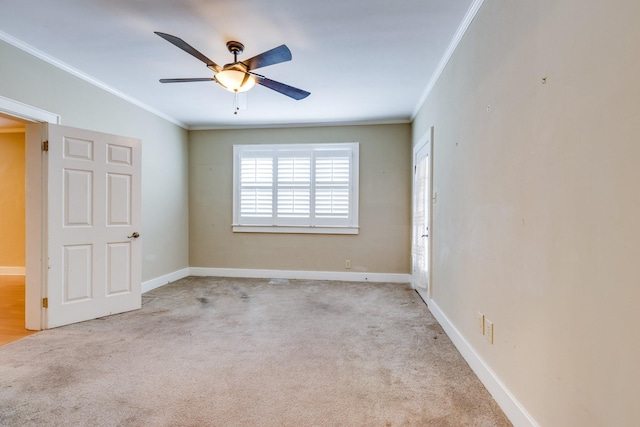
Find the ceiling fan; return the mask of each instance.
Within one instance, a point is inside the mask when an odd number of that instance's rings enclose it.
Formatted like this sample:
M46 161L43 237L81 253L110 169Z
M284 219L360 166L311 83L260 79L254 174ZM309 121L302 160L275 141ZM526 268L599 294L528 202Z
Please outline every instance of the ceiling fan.
M214 77L202 78L182 78L160 79L161 83L195 82L204 81L215 81L224 88L234 93L245 92L252 88L256 84L263 86L297 100L303 99L310 95L309 92L272 80L253 72L255 69L288 61L292 59L291 51L284 44L243 61L238 61L237 56L244 51L244 45L236 41L227 41L227 48L234 57L233 62L222 66L218 65L180 38L161 32L154 33L206 64L209 69L215 72Z

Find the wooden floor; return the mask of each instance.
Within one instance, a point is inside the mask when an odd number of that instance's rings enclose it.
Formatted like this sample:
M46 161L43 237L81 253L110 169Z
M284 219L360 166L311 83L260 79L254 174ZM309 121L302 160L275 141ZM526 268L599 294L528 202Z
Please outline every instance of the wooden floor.
M25 283L24 276L0 276L0 346L19 339L37 332L25 330Z

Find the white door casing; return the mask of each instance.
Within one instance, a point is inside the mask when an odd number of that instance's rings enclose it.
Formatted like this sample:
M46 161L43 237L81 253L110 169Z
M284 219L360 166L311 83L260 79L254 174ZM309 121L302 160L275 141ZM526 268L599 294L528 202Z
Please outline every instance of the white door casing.
M432 159L431 152L433 127L431 133L414 148L413 171L413 195L412 254L412 285L428 303L431 289L430 282L430 252L431 230L431 208L432 194L431 190L432 172Z
M141 229L141 144L139 140L62 126L47 124L48 146L46 169L47 184L46 189L47 240L46 249L47 271L44 291L48 306L45 312L45 328L50 328L141 308L141 241L136 237Z

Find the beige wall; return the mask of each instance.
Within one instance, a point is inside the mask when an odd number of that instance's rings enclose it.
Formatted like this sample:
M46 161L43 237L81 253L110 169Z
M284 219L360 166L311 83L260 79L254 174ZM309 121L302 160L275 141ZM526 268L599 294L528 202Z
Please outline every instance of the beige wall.
M640 3L635 0L597 1L557 0L517 1L486 0L446 69L414 121L414 144L434 124L434 186L438 196L433 212L433 299L472 347L541 426L637 426L640 419L640 342L638 338L640 289L638 266L640 255L640 166L640 80ZM495 345L488 344L477 330L476 311L484 312L495 324Z
M196 267L325 271L345 271L345 259L352 260L352 272L410 273L410 206L411 150L410 125L395 125L204 131L191 131L190 139L190 265ZM233 233L231 229L232 219L232 144L277 143L313 143L318 142L360 142L360 202L359 207L360 235L334 235Z
M25 267L25 140L24 133L0 133L0 267Z
M0 61L2 65L2 73L0 77L0 95L11 99L61 115L61 124L81 128L142 139L142 193L143 227L141 231L143 252L142 280L149 280L188 267L188 131L92 85L5 43L0 40Z

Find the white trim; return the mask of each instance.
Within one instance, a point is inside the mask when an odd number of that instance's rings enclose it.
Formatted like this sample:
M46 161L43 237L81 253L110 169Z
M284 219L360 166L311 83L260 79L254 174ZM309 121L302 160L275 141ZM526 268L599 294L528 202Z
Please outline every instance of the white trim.
M185 129L189 129L187 125L146 104L115 89L102 82L39 50L34 47L15 38L4 32L0 31L0 39L17 48L30 54L35 57L48 63L97 87L141 108L162 118Z
M295 234L340 234L355 235L359 234L359 227L335 227L313 226L307 227L281 226L265 226L243 225L234 224L232 227L232 232L249 233L272 233Z
M0 96L0 112L32 122L43 122L55 124L60 124L60 116L42 109L19 102L2 96ZM2 37L2 33L0 30L0 40Z
M25 267L4 266L0 266L0 276L24 276L25 274Z
M44 329L46 316L42 303L42 298L45 294L46 275L47 267L45 254L46 230L46 169L45 152L40 148L48 127L45 123L26 124L25 131L25 205L26 209L25 232L26 251L25 262L25 308L26 330L39 330Z
M152 290L168 284L172 282L186 277L190 275L190 268L184 268L147 281L143 282L141 286L141 292L144 293L148 292Z
M427 295L423 295L413 281L413 273L414 269L412 264L411 271L412 280L411 285L425 300L428 303L432 296L433 282L433 276L432 272L433 266L433 225L434 191L433 179L434 179L433 167L434 163L433 158L433 148L434 126L431 126L427 132L422 136L417 144L413 147L412 160L412 169L414 172L417 164L416 160L419 152L428 145L429 179L429 187L427 190L427 197L429 198L428 229L428 242L427 277L428 284L427 291ZM413 226L413 203L415 199L414 194L415 172L412 181L412 228ZM413 246L412 249L412 262L413 264Z
M410 118L399 118L397 119L349 121L337 121L313 123L289 123L259 124L222 125L206 125L192 126L187 129L191 130L223 130L246 129L298 128L325 127L352 126L392 125L399 124L409 124L412 122Z
M435 85L458 46L460 42L484 1L485 0L474 0L463 19L447 49L440 61L414 109L411 116L411 120L413 121Z
M539 426L534 419L526 410L523 406L507 388L506 386L489 366L478 354L434 301L430 300L428 305L431 312L440 324L455 346L490 393L512 423L517 427L537 427Z
M242 278L274 278L289 279L312 280L328 280L364 282L364 281L385 283L410 283L411 278L410 274L382 273L354 272L324 271L303 271L281 270L238 269L232 268L216 268L190 267L190 275L195 276L229 277Z
M29 122L25 127L25 205L26 209L25 232L26 253L25 262L25 327L29 330L43 330L45 315L42 306L42 297L44 293L46 266L44 262L44 247L42 243L45 239L44 219L46 219L45 189L45 167L44 154L41 148L45 129L42 123L60 124L60 115L4 97L0 95L0 112Z
M289 279L312 280L334 280L341 281L387 283L410 283L411 276L407 274L385 273L349 272L313 271L269 270L245 269L222 268L191 267L175 271L171 273L146 281L142 283L142 294L186 277L191 276L225 277L244 278L274 278Z
M432 125L426 133L420 138L418 143L413 147L413 154L414 166L416 165L415 160L415 158L419 151L428 143L432 140L432 136L434 131L434 127Z

